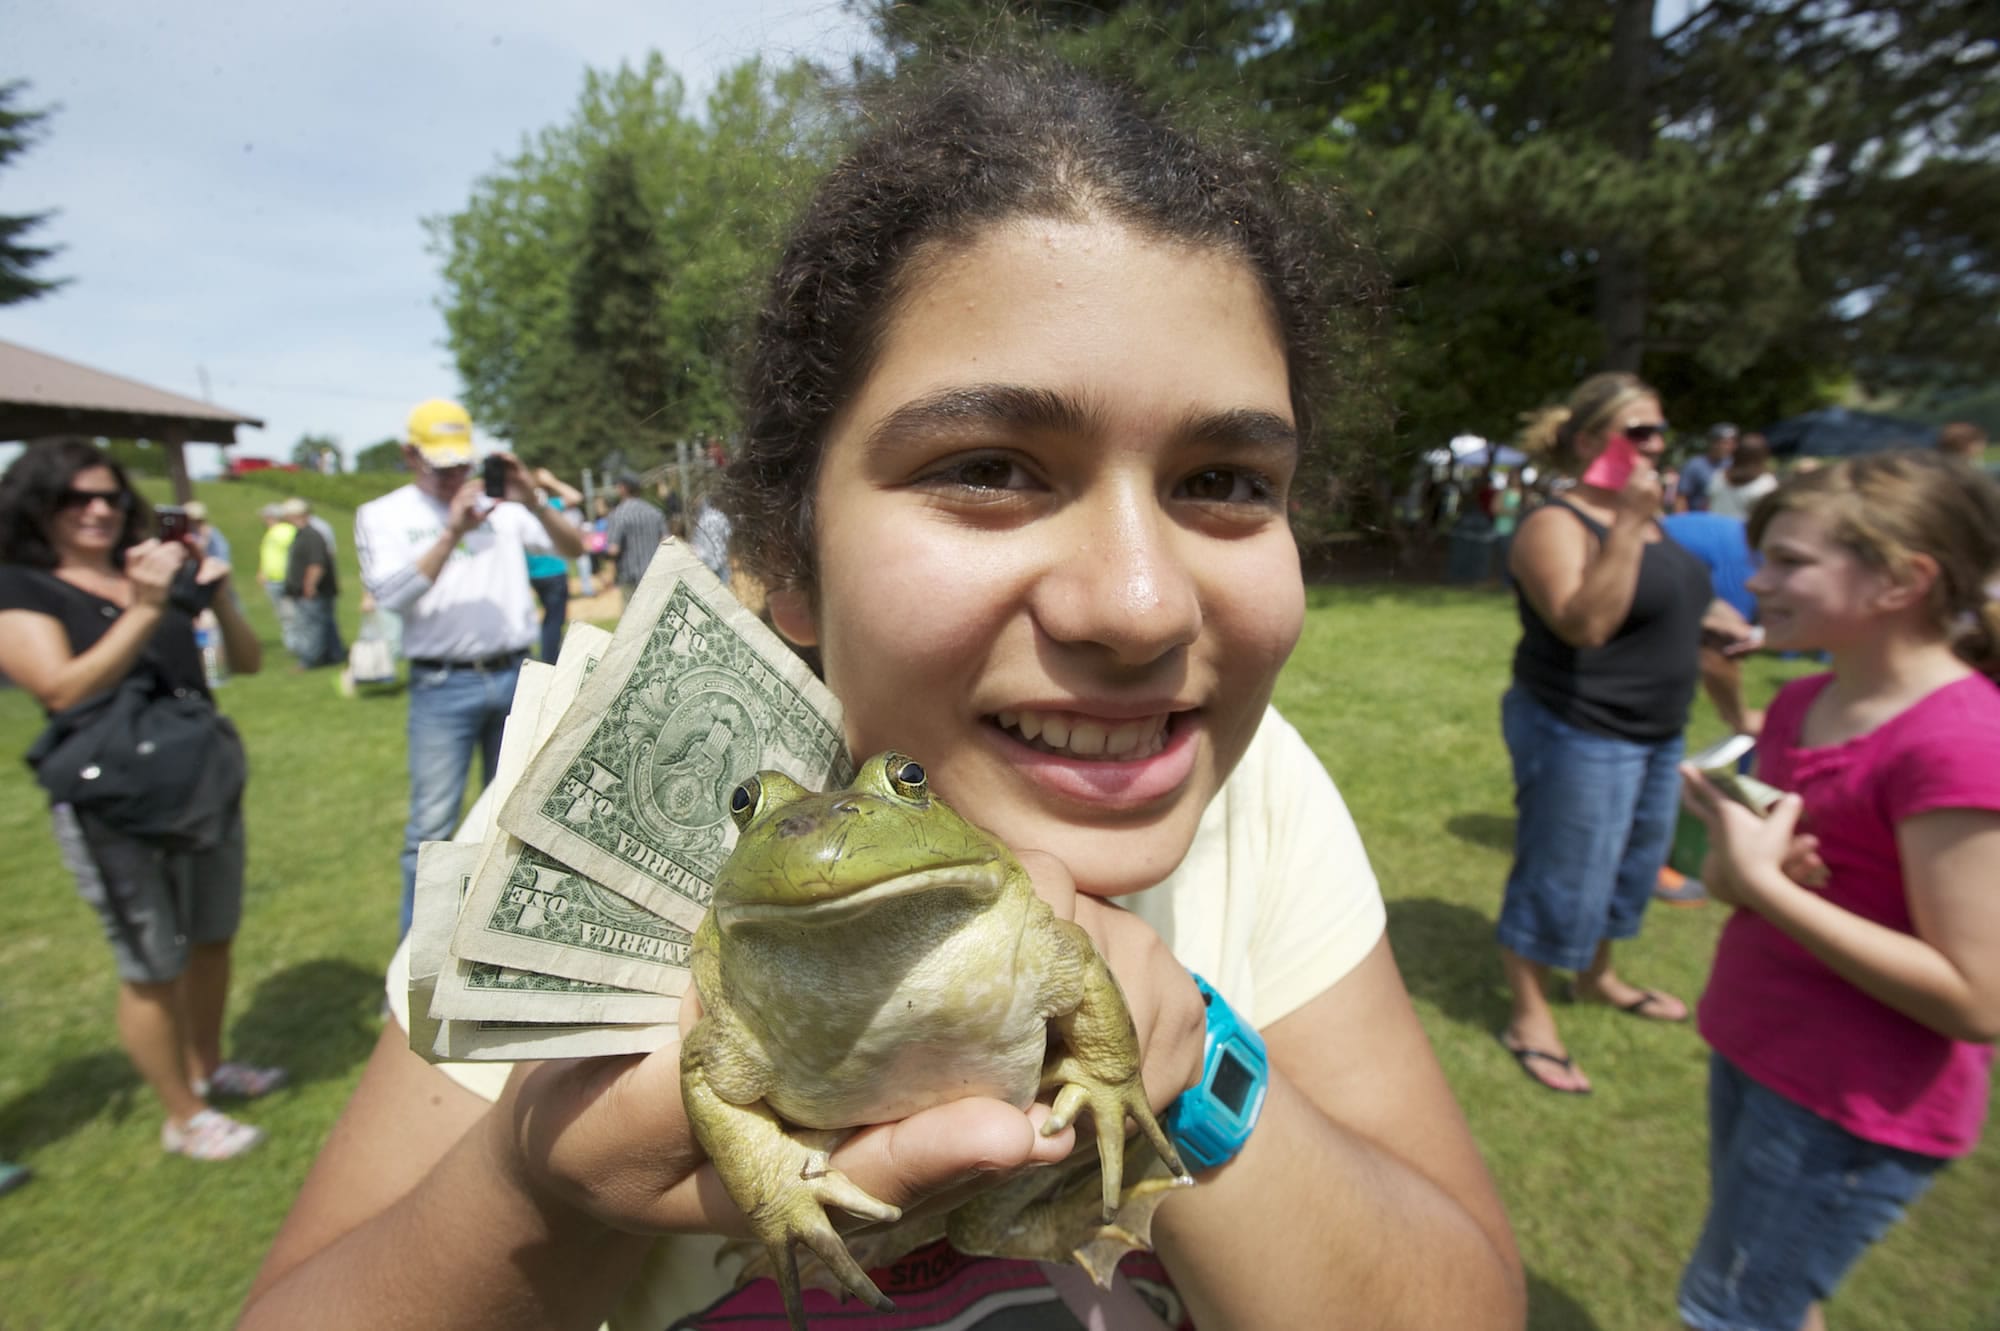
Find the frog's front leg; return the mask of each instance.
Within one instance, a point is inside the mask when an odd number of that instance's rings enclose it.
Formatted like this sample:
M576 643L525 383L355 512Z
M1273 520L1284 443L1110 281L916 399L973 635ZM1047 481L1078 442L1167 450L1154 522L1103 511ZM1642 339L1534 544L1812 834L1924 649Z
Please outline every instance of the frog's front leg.
M829 1163L824 1134L810 1134L810 1140L797 1139L761 1099L739 1104L723 1098L714 1087L709 1065L729 1061L709 1020L699 1021L684 1043L681 1064L681 1094L693 1129L728 1193L743 1212L755 1237L765 1245L794 1331L803 1331L806 1323L793 1242L803 1241L849 1291L881 1312L893 1307L851 1255L827 1216L826 1207L835 1206L869 1220L892 1222L900 1218L900 1209L870 1196Z
M1116 1215L1122 1186L1125 1119L1129 1113L1175 1178L1191 1184L1192 1179L1150 1107L1141 1078L1141 1055L1136 1028L1118 983L1082 927L1048 916L1042 935L1054 958L1049 968L1054 1022L1065 1049L1050 1054L1042 1074L1042 1088L1057 1090L1052 1112L1041 1128L1045 1136L1061 1131L1086 1107L1091 1110L1101 1162L1102 1216L1107 1223Z

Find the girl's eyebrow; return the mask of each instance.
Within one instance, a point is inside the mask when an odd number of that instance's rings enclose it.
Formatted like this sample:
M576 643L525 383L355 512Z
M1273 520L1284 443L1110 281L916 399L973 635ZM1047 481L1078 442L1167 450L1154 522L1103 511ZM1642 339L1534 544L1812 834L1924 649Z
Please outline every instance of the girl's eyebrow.
M1101 415L1077 396L1057 390L1008 384L981 384L943 389L903 404L877 424L864 439L864 448L874 451L949 434L1000 431L1087 433L1099 428ZM1232 408L1212 412L1192 411L1174 426L1175 442L1225 444L1257 448L1296 450L1300 443L1295 425L1284 416L1259 408Z

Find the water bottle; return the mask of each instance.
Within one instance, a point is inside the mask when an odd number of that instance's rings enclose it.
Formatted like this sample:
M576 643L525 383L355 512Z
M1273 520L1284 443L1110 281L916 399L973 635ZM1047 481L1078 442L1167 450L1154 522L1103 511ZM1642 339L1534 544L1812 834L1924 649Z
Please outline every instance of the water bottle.
M212 688L227 682L228 672L218 621L212 611L205 610L195 619L195 634L197 646L201 656L208 685Z

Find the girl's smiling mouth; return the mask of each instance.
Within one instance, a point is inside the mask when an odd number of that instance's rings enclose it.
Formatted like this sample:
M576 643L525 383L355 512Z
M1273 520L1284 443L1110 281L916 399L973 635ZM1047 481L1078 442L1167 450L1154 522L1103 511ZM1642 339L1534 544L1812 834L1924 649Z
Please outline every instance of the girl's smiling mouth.
M1166 747L1172 714L1164 712L1137 719L1115 720L1066 711L1031 709L998 711L991 719L1001 729L1040 752L1066 757L1111 760L1139 760L1158 754Z
M1118 719L1051 709L1015 709L988 715L989 730L1011 768L1064 802L1095 809L1104 814L1135 814L1174 798L1194 775L1202 730L1199 709L1164 710L1141 717Z

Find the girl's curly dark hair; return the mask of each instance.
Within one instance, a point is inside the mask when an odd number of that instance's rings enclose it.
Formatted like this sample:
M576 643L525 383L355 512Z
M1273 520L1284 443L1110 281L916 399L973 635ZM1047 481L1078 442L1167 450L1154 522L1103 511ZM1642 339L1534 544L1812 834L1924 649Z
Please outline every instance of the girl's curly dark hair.
M1153 238L1237 255L1258 277L1286 352L1293 408L1302 439L1309 435L1311 403L1329 388L1327 342L1343 310L1381 306L1376 268L1353 241L1330 195L1288 186L1271 157L1225 133L1199 136L1175 127L1130 90L1044 58L1011 54L940 65L921 78L898 77L868 99L861 139L819 184L789 239L757 320L747 370L744 438L725 479L721 502L732 519L732 550L768 586L815 587L813 495L822 441L831 419L871 370L886 325L928 256L1013 218L1110 219Z
M65 438L40 441L30 446L0 477L0 563L53 570L60 560L48 537L50 523L78 473L101 466L112 472L120 490L132 495L113 554L114 564L121 564L125 551L145 537L152 527L152 510L133 489L125 470L103 450L85 439Z

